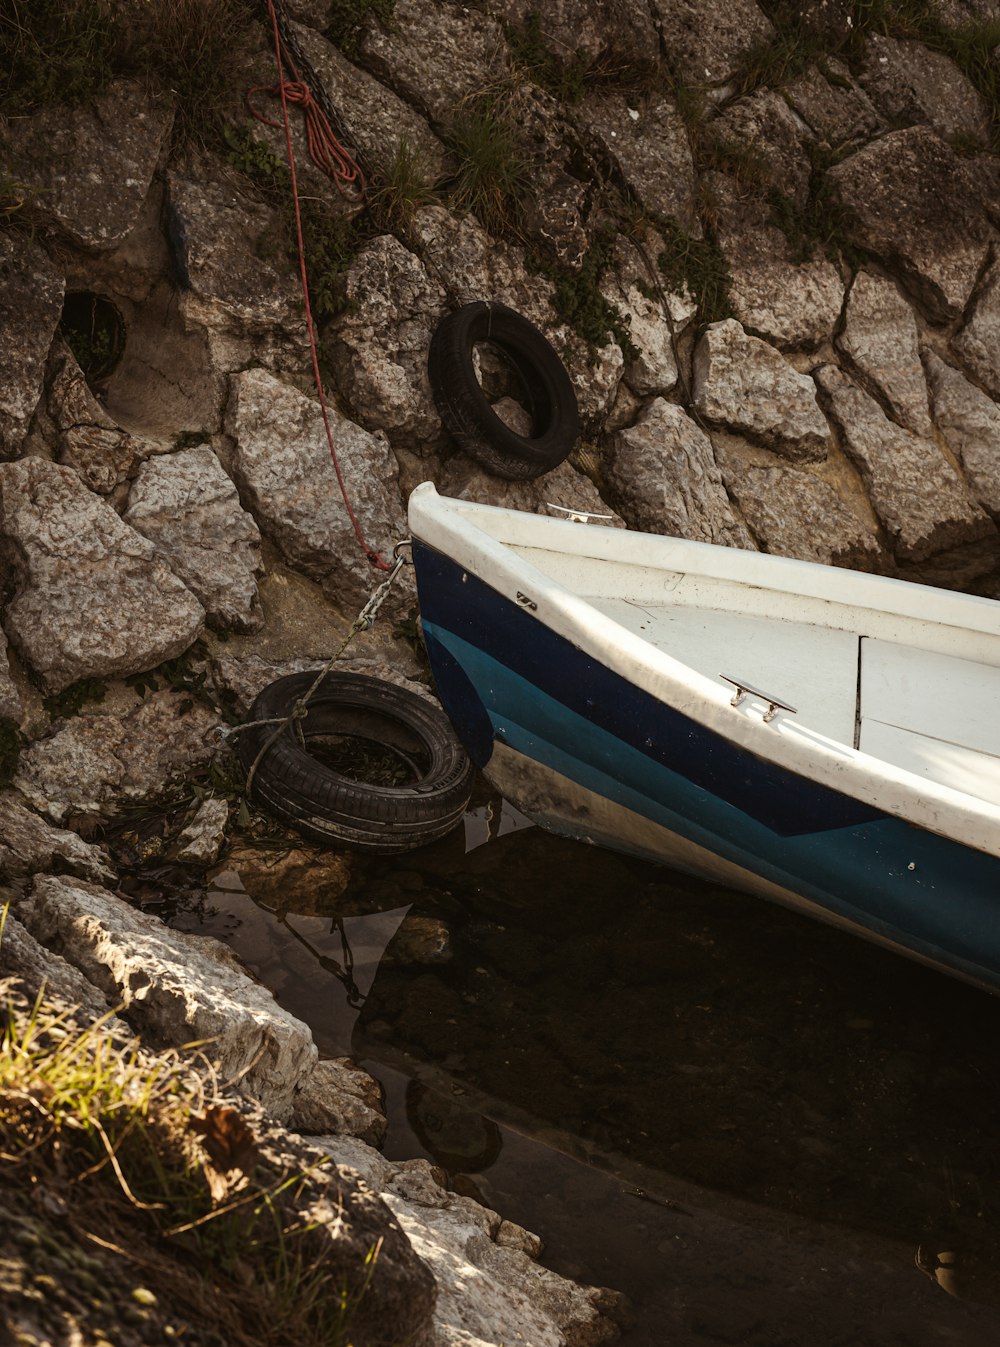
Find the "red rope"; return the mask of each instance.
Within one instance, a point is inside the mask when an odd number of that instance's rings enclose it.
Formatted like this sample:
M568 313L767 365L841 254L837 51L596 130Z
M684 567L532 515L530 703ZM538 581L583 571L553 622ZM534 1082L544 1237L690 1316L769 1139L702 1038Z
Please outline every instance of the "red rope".
M307 87L301 84L286 84L284 77L280 35L273 0L268 0L268 8L272 22L279 81L275 89L281 98L283 117L282 123L268 122L275 126L283 125L292 184L300 272L314 376L329 450L345 507L358 541L370 564L387 572L392 568L366 541L350 503L336 452L319 363L315 330L309 298L303 231L295 162L288 110L289 101L301 101L306 111L308 126L310 122L309 106L316 110L317 124L321 121L337 150L331 150L323 132L324 152L329 152L335 162L341 155L353 166L353 178L363 191L364 179L359 168L337 141L320 109L316 105ZM292 90L305 89L305 97L293 97ZM312 154L313 134L310 130L309 139ZM252 115L258 115L250 104Z
M332 179L340 192L346 195L346 188L352 187L360 199L367 186L362 170L337 138L321 108L314 98L307 83L300 81L286 82L281 86L257 86L247 91L246 98L247 107L256 120L279 129L283 124L264 116L252 103L252 94L261 93L280 98L283 90L288 103L301 104L305 122L309 154L315 164Z

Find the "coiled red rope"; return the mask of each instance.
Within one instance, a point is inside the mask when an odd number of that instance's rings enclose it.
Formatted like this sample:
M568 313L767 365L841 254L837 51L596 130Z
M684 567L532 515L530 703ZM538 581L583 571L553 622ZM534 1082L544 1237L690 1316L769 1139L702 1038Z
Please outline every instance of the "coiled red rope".
M336 138L325 115L316 103L307 85L301 80L285 82L281 39L274 0L266 0L272 26L278 71L278 85L266 90L256 88L249 91L247 98L249 110L259 120L275 127L283 127L292 185L300 273L314 377L328 446L344 504L356 537L369 562L378 569L388 572L392 569L380 554L367 543L351 505L337 456L319 364L316 336L309 295L302 220L288 107L291 102L302 104L305 113L310 154L319 167L330 174L341 191L352 183L359 195L365 189L365 178L357 164ZM262 90L280 97L282 108L282 123L277 123L263 117L253 108L249 95Z

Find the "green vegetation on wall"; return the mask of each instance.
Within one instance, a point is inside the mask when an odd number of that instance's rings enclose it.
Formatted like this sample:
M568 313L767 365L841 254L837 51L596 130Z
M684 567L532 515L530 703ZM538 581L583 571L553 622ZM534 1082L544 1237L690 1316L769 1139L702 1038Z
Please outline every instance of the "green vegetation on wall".
M326 36L349 58L355 57L369 20L373 20L387 31L393 31L395 0L332 0Z
M239 106L244 92L250 36L263 13L255 0L68 0L27 0L0 8L0 114L21 115L51 104L78 104L100 95L117 76L139 77L155 90L171 93L176 103L178 133L187 139L214 140L227 110Z
M488 92L465 103L454 117L445 139L457 163L457 169L445 186L449 203L456 212L472 212L487 231L497 236L516 232L521 219L523 199L531 192L530 163L523 146L520 131L501 96Z

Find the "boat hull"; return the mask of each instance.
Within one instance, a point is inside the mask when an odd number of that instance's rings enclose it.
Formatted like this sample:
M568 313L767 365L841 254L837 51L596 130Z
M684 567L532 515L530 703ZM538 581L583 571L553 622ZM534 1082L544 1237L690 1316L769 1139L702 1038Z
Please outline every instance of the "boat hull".
M422 623L439 696L475 764L499 791L530 818L553 832L625 852L784 903L992 989L1000 989L1000 860L903 820L747 751L678 709L651 696L539 621L527 610L428 545L416 542L414 553Z

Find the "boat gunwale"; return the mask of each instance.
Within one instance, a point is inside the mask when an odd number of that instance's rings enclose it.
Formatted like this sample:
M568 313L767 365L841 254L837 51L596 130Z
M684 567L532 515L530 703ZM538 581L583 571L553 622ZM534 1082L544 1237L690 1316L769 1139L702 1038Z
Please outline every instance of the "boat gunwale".
M732 707L732 690L651 644L516 553L515 546L540 546L538 539L548 534L549 549L593 556L593 534L600 532L604 557L611 537L626 533L444 497L428 482L410 493L409 522L414 537L450 557L496 591L500 576L509 577L514 593L522 591L538 606L534 616L622 677L689 718L762 759L917 826L989 854L1000 855L1000 807L831 738L783 714L765 724L762 705L754 698ZM925 622L996 635L997 603L979 596L937 590L905 581L703 543L632 533L636 537L678 547L678 554L691 558L684 570L754 586L758 580L726 572L725 553L762 560L783 582L773 588L799 594L793 578L810 579L813 597ZM944 622L915 609L917 596L938 605L976 613L981 622ZM897 604L863 602L821 592L819 581L832 575L835 589L859 589L899 600ZM506 542L477 523L477 516L499 522L502 516L517 518L518 531L537 535ZM986 625L986 613L993 614L993 627Z

